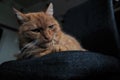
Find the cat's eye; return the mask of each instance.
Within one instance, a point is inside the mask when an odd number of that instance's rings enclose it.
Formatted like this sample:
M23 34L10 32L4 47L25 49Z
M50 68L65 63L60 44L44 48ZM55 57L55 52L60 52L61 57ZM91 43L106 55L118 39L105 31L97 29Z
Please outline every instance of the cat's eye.
M30 31L36 32L40 32L44 29L40 28L36 28L38 29L33 29Z
M40 32L40 29L34 29L30 31L36 32Z
M54 25L50 25L49 27L48 25L49 29L53 29L54 27Z

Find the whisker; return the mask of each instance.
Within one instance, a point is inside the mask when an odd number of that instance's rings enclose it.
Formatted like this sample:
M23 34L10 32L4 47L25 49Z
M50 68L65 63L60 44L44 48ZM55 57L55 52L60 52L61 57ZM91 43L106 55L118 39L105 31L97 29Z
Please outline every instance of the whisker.
M35 40L27 44L21 49L20 53L22 53L22 54L28 49L33 47L34 46L38 43L38 40Z

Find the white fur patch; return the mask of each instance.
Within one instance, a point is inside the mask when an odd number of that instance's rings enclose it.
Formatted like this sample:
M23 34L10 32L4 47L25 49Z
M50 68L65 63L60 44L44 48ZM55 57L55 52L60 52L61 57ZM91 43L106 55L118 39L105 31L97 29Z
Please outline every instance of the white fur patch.
M50 3L46 12L48 15L53 15L54 11L53 10L53 5L54 4Z
M23 17L18 13L16 13L17 16L19 20L23 20Z

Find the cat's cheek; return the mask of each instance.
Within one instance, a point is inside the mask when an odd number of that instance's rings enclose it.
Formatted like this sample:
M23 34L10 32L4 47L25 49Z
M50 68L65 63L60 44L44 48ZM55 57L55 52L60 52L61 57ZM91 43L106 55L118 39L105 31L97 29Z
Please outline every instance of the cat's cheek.
M60 28L56 27L52 30L55 32L59 32L60 30Z

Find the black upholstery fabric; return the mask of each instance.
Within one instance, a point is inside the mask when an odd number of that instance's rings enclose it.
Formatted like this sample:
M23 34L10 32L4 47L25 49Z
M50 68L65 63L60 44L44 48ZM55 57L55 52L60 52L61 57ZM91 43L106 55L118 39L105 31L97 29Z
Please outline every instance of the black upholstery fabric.
M119 40L118 31L117 31L115 22L114 15L112 0L88 0L87 2L83 4L69 10L65 16L64 24L63 25L63 29L68 33L73 34L71 35L76 36L77 39L80 40L84 47L88 49L89 50L103 53L105 54L118 56L118 53L120 49L120 45Z
M76 7L71 9L65 16L65 20L63 26L63 30L67 31L66 32L71 34L81 41L84 47L91 51L87 51L83 52L77 51L73 51L61 52L47 55L43 57L16 61L17 60L6 62L0 65L0 80L7 80L11 79L22 80L120 80L120 62L118 58L116 58L119 54L118 50L120 49L119 46L119 39L115 23L113 11L112 6L112 0L89 0L86 2Z
M62 52L48 55L41 58L30 59L26 60L16 61L12 61L4 63L0 66L0 80L7 80L11 79L24 80L101 80L102 78L107 80L119 80L120 78L116 79L119 75L117 74L120 72L119 69L119 62L116 58L99 54L98 53L86 52L81 52L77 51L75 52L72 51L68 52ZM103 77L104 75L104 78Z

